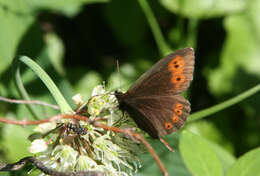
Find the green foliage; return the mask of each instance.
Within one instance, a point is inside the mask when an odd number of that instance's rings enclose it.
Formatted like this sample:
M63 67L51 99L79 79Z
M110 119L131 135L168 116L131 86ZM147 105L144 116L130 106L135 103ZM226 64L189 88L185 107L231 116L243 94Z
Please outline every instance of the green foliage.
M260 8L260 1L252 1L245 10L245 12L243 13L231 15L224 19L224 26L227 32L226 40L224 44L223 51L221 55L219 67L213 70L209 70L209 77L208 77L210 89L212 91L216 94L229 92L232 91L234 82L238 82L234 79L238 74L241 78L248 79L247 73L248 74L260 76L259 48L260 26L259 15L258 11ZM237 89L241 87L242 89L246 84L238 85Z
M10 161L17 161L24 157L29 155L29 153L27 149L29 147L30 143L26 138L30 135L31 131L30 129L26 129L22 127L17 127L13 125L6 125L2 132L4 144L2 141L0 145L4 147L1 147L1 148L8 152L7 159Z
M183 131L180 142L180 147L181 153L185 163L191 172L194 176L204 175L207 176L222 176L223 174L223 169L221 165L221 163L216 153L206 140L204 140L200 137L192 134L192 133L185 131Z
M260 163L260 148L255 148L257 149L252 150L241 157L237 160L237 161L230 169L227 173L227 176L241 176L254 175L259 176L260 174L259 161ZM245 168L246 165L246 170Z
M201 111L190 116L189 122L185 126L186 130L167 136L166 140L175 148L175 152L171 153L157 140L149 140L159 155L171 175L180 176L214 176L232 176L236 175L246 176L259 175L260 151L259 123L260 105L259 84L253 91L242 94L260 82L260 0L123 0L66 0L0 0L0 96L17 99L21 99L13 81L13 60L16 56L25 55L32 59L43 68L53 80L66 100L62 99L63 103L67 101L69 105L65 105L67 111L71 105L71 97L77 93L82 94L85 101L90 95L93 87L105 81L106 88L112 91L119 88L125 90L147 69L163 55L178 48L194 47L196 54L194 80L187 94L191 102L192 113L213 106L209 111ZM27 136L32 132L31 127L24 128L11 125L0 124L0 162L14 162L24 156L28 156L28 143ZM26 65L20 64L21 80L31 99L41 100L50 103L55 103L54 98L38 77ZM34 118L24 105L8 104L0 101L0 113L2 117L20 120ZM159 175L160 173L150 154L143 154L141 158L143 167L136 175ZM35 106L37 116L41 119L60 113L45 107ZM252 95L251 98L228 109L222 110ZM241 97L232 101L224 101L237 95ZM117 72L116 63L118 58L120 66L120 73ZM220 106L214 107L219 102ZM199 118L200 121L192 122Z
M186 17L193 18L210 18L227 15L239 12L243 10L247 4L248 0L200 0L196 1L190 0L174 0L176 1L168 0L160 0L161 4L167 9L174 13L182 15Z
M164 163L166 164L166 168L169 173L174 173L174 175L186 176L190 176L191 175L187 168L186 167L181 156L181 154L178 148L177 148L180 135L179 131L173 135L167 136L166 140L168 141L170 145L174 147L175 152L169 152L169 150L163 146L161 142L160 141L156 141L152 139L149 139L149 142L151 142L153 147L155 148L158 153L158 155L162 158ZM141 155L142 167L140 171L137 175L144 176L155 175L159 175L161 174L151 155L148 153Z

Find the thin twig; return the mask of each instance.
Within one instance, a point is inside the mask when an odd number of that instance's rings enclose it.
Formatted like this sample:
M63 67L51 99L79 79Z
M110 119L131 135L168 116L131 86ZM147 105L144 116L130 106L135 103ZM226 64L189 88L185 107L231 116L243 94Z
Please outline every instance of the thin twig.
M21 121L22 120L12 120L4 118L1 118L0 116L0 122L11 124L18 125L26 126L27 125L36 125L44 123L51 122L62 119L75 119L84 121L88 121L88 118L84 116L69 114L61 114L59 115L53 116L49 118L41 120L29 121L25 119Z
M9 103L24 104L33 104L45 106L58 110L61 109L56 105L47 103L42 101L34 100L23 100L13 99L7 98L0 96L0 101L4 101Z

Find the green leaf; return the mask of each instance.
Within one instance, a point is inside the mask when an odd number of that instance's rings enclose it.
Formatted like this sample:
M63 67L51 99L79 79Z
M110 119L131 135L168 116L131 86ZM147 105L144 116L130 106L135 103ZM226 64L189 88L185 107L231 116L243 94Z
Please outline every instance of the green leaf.
M227 176L260 176L260 148L259 148L252 150L247 153L238 159L238 160L230 169L227 174Z
M247 4L248 1L244 0L192 0L160 0L160 2L165 8L174 13L179 14L185 17L194 18L209 18L222 16L234 13L236 13L244 9Z
M221 130L221 129L217 128L219 127L211 121L201 120L202 121L197 121L188 125L184 126L187 127L186 129L202 137L207 139L210 143L212 141L216 145L218 144L222 146L223 150L226 149L230 152L234 153L234 147L230 139L226 138L225 137Z
M229 168L235 163L236 159L234 156L225 149L219 145L215 143L209 141L209 143L213 149L214 149L218 156L221 162L225 173L226 173Z
M29 135L30 135L31 131L30 129L19 126L10 125L6 124L3 129L2 134L3 132L3 139L1 139L0 144L1 148L4 148L1 146L4 146L8 152L7 159L12 162L15 162L26 156L29 156L30 154L27 149L30 145L30 141L26 140Z
M199 136L187 131L183 131L181 136L180 143L180 148L181 154L187 167L191 172L194 176L222 176L223 174L223 169L220 161L216 153L207 140L206 140Z
M227 32L227 38L222 51L220 63L218 67L206 71L205 74L209 81L209 85L211 92L217 95L225 93L234 92L243 86L251 84L257 81L256 77L260 78L260 61L259 63L260 47L259 43L260 35L260 22L259 18L260 4L260 0L253 0L248 7L248 9L242 14L233 15L226 18L224 22L224 25ZM240 86L236 86L234 90L234 84Z
M11 64L12 60L14 57L18 46L20 41L22 38L34 21L34 17L29 14L30 10L30 9L27 5L24 0L18 0L12 1L0 0L0 19L1 23L0 32L0 58L1 62L0 67L0 74Z
M233 145L230 139L226 139L221 130L213 123L209 121L197 121L197 122L189 124L186 129L204 138L206 138L211 147L212 147L218 156L222 164L225 173L231 166L236 160L236 159L230 152L230 150L233 154L234 150Z
M94 3L102 3L110 1L108 0L54 0L56 1L50 0L42 0L44 1L38 0L26 0L29 5L30 3L31 8L32 8L37 11L38 10L48 10L56 12L61 13L68 16L68 17L72 17L76 15L81 9L82 6L83 8L83 5Z
M45 85L49 90L56 101L60 108L62 113L72 113L73 111L72 109L63 96L55 84L49 76L39 65L29 58L25 56L22 56L18 59L21 61L33 70L36 75L42 80Z

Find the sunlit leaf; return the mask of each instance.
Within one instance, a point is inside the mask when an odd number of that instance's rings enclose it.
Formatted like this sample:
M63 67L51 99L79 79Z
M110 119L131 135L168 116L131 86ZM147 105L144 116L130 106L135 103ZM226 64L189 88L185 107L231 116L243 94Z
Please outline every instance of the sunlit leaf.
M59 13L63 13L63 14L68 16L71 17L75 15L80 11L83 6L84 5L94 3L102 3L110 1L108 0L54 0L56 1L50 0L46 0L42 1L36 0L27 0L27 3L30 4L31 8L32 8L37 11L38 10L48 10L53 11Z
M260 10L260 0L254 0L250 5L245 14L234 15L227 17L224 22L225 27L227 31L227 39L224 45L220 60L220 64L217 68L206 73L209 77L209 82L210 90L216 94L225 93L229 92L234 91L233 86L234 84L239 85L237 88L250 82L253 83L253 79L248 75L256 76L260 79L260 64L259 60L260 56L260 47L259 43L260 35L260 22L258 13Z
M259 165L260 161L260 148L259 148L252 150L247 153L238 159L238 160L230 169L227 174L227 176L259 176L260 174L260 169Z
M20 126L9 125L5 125L2 132L3 134L3 139L1 139L1 145L5 147L4 149L8 151L8 155L6 156L10 162L15 162L21 159L22 158L30 155L27 149L29 147L30 143L27 139L31 132L31 130L27 128L24 128Z
M240 11L244 9L248 1L244 0L195 0L197 1L191 0L160 0L161 4L167 9L174 13L179 14L186 17L193 18L209 18L221 16L239 12Z
M185 164L192 174L192 175L197 176L221 176L224 174L222 166L220 161L215 151L206 140L199 136L187 131L183 131L180 142L180 150Z
M0 73L2 73L10 64L15 54L20 41L27 31L27 30L34 21L34 17L30 14L30 9L24 0L8 1L4 0L0 0L0 19L1 23L0 32L0 62L1 60L0 69Z

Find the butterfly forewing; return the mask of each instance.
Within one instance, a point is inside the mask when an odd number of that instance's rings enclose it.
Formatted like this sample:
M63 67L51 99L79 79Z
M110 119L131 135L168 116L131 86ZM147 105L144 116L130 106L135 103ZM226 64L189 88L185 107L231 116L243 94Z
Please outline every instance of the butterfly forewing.
M140 96L146 96L146 95L150 96L155 95L169 95L178 94L186 90L193 78L194 60L194 52L192 48L184 48L186 49L179 50L169 55L162 59L153 66L147 71L132 85L128 91L130 94L134 94L135 97Z

